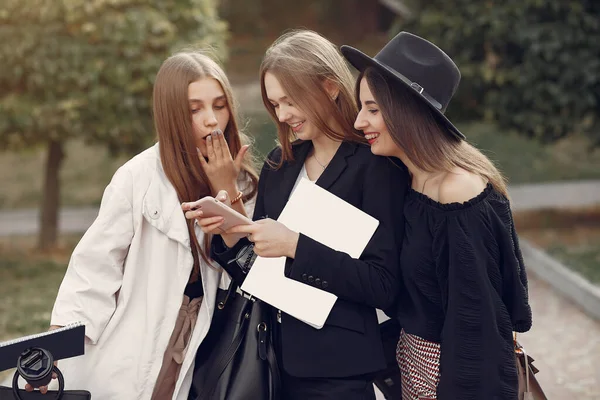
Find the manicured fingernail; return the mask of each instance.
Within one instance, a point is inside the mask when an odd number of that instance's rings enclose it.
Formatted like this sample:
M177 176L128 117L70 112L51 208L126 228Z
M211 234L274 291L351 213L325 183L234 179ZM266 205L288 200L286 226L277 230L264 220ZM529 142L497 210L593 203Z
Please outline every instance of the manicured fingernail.
M212 135L210 135L207 137L207 141L211 141L212 139Z
M200 149L197 147L196 146L197 153L200 154Z

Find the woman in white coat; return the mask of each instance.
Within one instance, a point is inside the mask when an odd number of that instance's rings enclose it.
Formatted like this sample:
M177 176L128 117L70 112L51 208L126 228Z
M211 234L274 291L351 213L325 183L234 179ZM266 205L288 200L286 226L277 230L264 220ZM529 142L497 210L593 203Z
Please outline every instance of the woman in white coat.
M86 389L97 399L187 399L192 377L195 354L210 326L218 287L227 288L227 280L218 267L210 261L206 245L209 240L193 222L185 219L181 204L226 190L238 211L251 214L252 200L256 192L257 175L245 155L249 146L242 146L243 135L238 129L230 84L222 69L211 58L196 52L177 53L165 61L157 74L153 96L153 111L158 143L128 161L116 172L104 193L98 216L74 250L52 312L51 323L53 328L80 321L86 326L85 355L61 361L59 367L64 374L67 389Z

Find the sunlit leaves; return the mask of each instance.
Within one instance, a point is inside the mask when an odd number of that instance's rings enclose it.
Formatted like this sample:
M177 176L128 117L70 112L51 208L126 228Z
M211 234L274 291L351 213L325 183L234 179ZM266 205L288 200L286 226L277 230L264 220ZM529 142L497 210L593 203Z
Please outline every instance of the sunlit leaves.
M50 138L66 139L73 137L104 143L113 151L137 151L154 139L150 105L154 78L162 61L176 50L186 46L200 47L210 45L216 48L223 57L226 26L215 13L217 0L3 0L0 5L0 148L16 148L42 144Z

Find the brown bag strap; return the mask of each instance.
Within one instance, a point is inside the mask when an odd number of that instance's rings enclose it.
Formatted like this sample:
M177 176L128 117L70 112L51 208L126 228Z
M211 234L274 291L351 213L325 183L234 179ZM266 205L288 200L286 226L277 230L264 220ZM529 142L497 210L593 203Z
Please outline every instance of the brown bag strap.
M518 343L517 338L517 331L513 332L514 347L517 358L521 355L524 361L524 365L523 365L525 372L525 386L526 384L525 392L528 393L530 392L530 381L529 376L530 372L529 363L528 357L523 346ZM518 363L518 358L517 361Z

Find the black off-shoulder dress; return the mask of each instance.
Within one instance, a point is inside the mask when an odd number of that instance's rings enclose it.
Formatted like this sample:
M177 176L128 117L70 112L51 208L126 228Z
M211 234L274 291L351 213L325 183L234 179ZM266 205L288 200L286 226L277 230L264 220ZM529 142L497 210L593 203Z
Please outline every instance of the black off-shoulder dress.
M405 202L405 229L401 255L401 265L403 286L394 311L405 332L441 345L440 368L441 377L437 389L438 399L445 400L513 400L517 399L518 383L512 336L512 331L524 332L530 329L532 321L531 311L528 301L527 278L508 200L488 184L485 190L476 197L465 203L441 204L414 190L410 189Z

